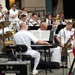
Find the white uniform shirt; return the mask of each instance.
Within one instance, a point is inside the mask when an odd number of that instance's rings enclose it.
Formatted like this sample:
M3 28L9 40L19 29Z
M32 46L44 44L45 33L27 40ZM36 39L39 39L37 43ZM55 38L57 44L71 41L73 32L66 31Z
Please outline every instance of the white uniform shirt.
M9 12L9 21L13 22L18 21L19 21L19 20L18 16L14 18L12 18L13 15L18 14L18 10L16 8L15 11L12 9L10 9Z
M47 25L51 25L51 20L47 19L46 20Z
M37 22L32 19L31 19L27 22L29 22L29 26L36 26L37 24Z
M5 15L1 12L0 11L0 16L4 15L3 18L0 19L0 22L5 21Z
M61 41L64 45L70 37L71 37L72 33L70 30L66 30L66 28L62 28L64 29L61 29L57 35L61 40Z
M14 44L23 44L24 45L25 44L28 48L28 50L31 50L31 41L35 43L39 40L32 34L24 30L21 30L15 34L14 37Z

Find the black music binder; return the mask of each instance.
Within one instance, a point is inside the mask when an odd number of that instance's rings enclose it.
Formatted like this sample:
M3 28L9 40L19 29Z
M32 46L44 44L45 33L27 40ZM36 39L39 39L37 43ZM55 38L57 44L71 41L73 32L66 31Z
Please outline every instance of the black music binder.
M59 24L56 30L55 34L58 34L59 31L67 25L60 24L60 26Z

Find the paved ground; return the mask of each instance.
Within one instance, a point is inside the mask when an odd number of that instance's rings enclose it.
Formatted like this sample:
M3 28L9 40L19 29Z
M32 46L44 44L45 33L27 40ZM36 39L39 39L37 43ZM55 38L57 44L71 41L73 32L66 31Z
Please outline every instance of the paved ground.
M66 69L61 68L59 69L52 69L53 73L51 73L48 71L47 70L47 75L68 75L68 73L70 69L64 68ZM46 75L45 71L42 71L37 74L38 75Z

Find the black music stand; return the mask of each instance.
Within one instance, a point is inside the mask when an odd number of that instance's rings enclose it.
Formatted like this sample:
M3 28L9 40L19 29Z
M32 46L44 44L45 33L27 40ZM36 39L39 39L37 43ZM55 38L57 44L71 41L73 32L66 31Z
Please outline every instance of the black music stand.
M59 31L67 25L60 24L60 26L59 24L56 30L55 34L58 34Z
M28 30L38 30L40 27L41 26L28 26Z
M47 30L51 30L52 29L52 25L48 25Z
M51 29L49 39L49 43L53 43L54 37L54 31L52 30Z

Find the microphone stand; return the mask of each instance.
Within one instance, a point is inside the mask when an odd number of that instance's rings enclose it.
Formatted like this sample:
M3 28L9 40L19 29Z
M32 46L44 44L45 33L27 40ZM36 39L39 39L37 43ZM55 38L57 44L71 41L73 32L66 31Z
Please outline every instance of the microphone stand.
M4 41L4 23L2 21L2 41L3 49L2 53L4 50L5 44L4 43L5 39Z

